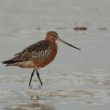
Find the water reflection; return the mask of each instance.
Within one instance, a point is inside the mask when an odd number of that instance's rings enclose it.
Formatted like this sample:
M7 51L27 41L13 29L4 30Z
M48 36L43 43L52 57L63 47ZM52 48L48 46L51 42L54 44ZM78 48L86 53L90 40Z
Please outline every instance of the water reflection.
M28 103L15 107L14 107L10 110L55 110L55 108L48 104L44 103L44 102L37 99L35 100L36 99L32 99L30 103Z

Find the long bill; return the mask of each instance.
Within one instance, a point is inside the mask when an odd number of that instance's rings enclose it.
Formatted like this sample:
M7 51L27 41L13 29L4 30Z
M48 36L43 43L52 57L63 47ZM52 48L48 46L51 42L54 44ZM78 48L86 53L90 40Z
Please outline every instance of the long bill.
M61 43L67 44L67 45L76 49L81 50L81 49L71 44L70 44L67 42L59 38L58 37L58 41L63 42Z

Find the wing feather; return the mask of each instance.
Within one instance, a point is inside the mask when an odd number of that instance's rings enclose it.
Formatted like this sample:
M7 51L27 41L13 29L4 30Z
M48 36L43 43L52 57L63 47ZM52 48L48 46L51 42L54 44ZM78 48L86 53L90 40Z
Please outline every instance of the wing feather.
M44 40L40 41L36 43L34 43L34 44L29 46L19 53L18 52L12 60L16 61L17 63L17 61L20 62L28 61L39 60L47 58L50 54L51 48L51 46L50 42Z

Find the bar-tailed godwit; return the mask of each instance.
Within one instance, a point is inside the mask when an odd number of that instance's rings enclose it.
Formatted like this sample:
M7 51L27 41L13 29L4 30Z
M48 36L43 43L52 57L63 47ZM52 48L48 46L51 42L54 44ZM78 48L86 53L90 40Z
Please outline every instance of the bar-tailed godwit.
M20 52L16 54L15 55L12 59L5 61L1 62L4 64L6 64L6 66L18 66L24 68L34 68L33 73L32 71L30 79L29 84L30 89L31 87L31 83L33 76L36 70L36 73L40 82L40 83L42 87L42 83L43 84L39 75L38 69L44 67L54 60L55 57L57 53L57 47L56 40L57 40L66 44L69 46L79 50L80 50L82 49L78 48L77 47L70 44L59 38L57 33L53 31L48 31L46 35L45 40L42 40L31 45L26 48Z

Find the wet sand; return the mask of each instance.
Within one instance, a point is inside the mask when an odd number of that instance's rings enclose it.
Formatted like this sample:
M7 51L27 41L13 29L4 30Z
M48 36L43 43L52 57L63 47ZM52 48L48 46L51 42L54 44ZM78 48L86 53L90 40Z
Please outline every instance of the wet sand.
M57 31L61 38L82 49L81 51L76 50L69 47L58 42L58 53L56 58L51 64L44 68L39 71L41 77L44 84L41 88L40 85L35 74L34 79L32 85L33 89L29 89L28 84L32 69L23 69L16 67L5 67L1 62L0 64L0 110L74 110L109 110L110 106L110 48L110 17L109 12L110 8L110 4L109 0L105 1L101 0L91 0L93 1L85 0L86 1L78 0L70 0L66 1L62 0L58 1L54 0L17 0L0 0L0 62L6 60L12 57L16 53L23 49L27 46L44 38L46 32L50 30ZM86 27L88 30L73 30L77 27Z

